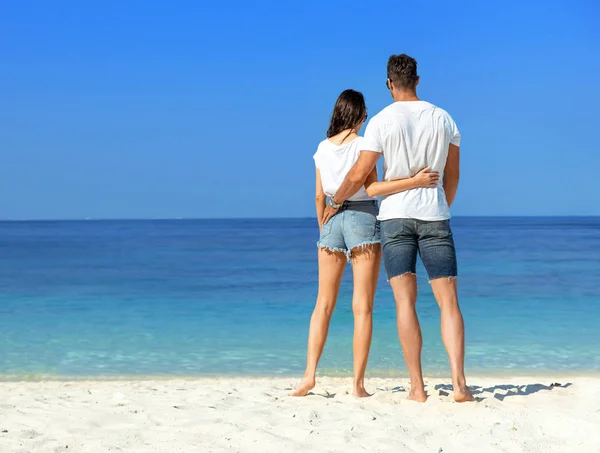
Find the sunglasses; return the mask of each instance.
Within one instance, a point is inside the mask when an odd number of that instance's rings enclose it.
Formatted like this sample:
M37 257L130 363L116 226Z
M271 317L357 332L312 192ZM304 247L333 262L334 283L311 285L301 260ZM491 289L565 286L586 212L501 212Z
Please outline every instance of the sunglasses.
M391 89L389 83L389 79L387 79L386 82L386 87L389 91Z

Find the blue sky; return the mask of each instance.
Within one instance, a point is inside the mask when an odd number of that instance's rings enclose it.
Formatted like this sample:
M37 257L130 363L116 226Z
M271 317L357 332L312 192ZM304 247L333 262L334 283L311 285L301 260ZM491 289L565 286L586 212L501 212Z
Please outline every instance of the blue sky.
M594 0L520 2L352 2L332 1L274 2L10 1L0 2L0 218L88 218L255 217L314 216L314 174L312 154L324 135L335 97L346 87L364 91L371 116L391 102L385 87L387 57L393 53L407 53L418 59L421 78L419 96L450 111L462 132L462 174L454 215L600 215L599 167L600 93L600 8Z

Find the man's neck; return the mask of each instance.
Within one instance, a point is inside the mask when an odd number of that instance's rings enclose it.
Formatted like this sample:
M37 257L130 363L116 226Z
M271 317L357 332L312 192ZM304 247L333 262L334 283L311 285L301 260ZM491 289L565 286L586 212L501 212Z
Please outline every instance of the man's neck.
M420 101L416 93L416 91L398 91L394 90L394 94L393 98L395 102Z

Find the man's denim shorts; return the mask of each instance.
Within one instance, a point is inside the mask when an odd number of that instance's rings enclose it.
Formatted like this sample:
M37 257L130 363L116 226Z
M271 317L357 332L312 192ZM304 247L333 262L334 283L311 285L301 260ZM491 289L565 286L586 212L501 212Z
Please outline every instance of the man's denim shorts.
M378 213L378 206L377 201L373 200L367 201L346 201L336 214L322 227L319 240L317 246L333 252L344 252L349 259L353 250L364 247L371 244L378 244L381 242L380 237L380 224L376 217Z
M429 280L440 278L452 278L457 276L457 262L454 242L449 220L435 221L425 221L407 218L385 220L381 222L381 230L384 264L387 272L388 280L400 275L416 273L416 261L418 252L428 274Z

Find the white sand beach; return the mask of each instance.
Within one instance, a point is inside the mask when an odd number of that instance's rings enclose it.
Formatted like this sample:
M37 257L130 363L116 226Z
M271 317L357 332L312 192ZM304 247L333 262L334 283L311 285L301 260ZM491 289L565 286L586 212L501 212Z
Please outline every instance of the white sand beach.
M600 452L600 377L547 378L472 378L470 384L479 401L475 403L459 404L452 402L447 380L428 379L429 400L424 404L406 400L407 379L367 379L367 389L376 392L370 399L358 399L346 393L352 388L350 378L321 378L313 394L301 399L285 396L297 381L292 378L220 378L132 381L0 382L0 453L51 452L316 452L422 452L426 453L493 452ZM561 387L549 386L555 382L561 383Z

